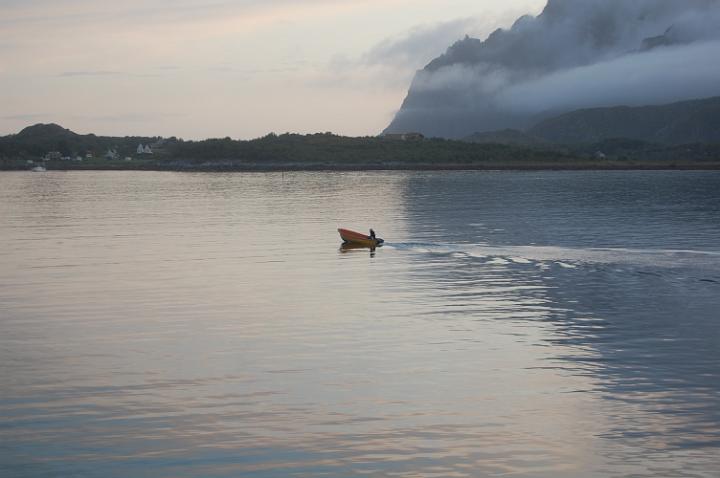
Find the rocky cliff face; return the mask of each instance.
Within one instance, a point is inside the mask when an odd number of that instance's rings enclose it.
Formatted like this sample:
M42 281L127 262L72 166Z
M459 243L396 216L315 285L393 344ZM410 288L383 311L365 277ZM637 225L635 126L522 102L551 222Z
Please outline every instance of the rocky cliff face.
M626 105L658 104L687 99L720 95L720 66L711 58L720 54L720 0L549 0L543 12L537 17L522 17L509 29L496 31L483 41L468 37L459 41L417 73L400 110L386 132L418 131L426 135L456 138L479 132L509 128L524 129L545 118L579 108Z

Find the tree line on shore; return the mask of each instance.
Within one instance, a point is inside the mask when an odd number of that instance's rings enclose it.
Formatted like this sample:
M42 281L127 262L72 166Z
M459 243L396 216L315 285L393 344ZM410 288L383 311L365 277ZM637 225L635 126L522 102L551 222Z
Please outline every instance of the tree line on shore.
M139 137L107 137L92 135L80 135L56 125L37 125L23 129L19 134L0 137L0 168L5 169L21 169L27 161L38 161L52 151L58 152L61 157L92 156L84 165L76 165L65 169L100 168L117 169L116 161L104 158L103 154L109 150L117 151L119 158L132 157L134 164L123 165L123 169L202 169L204 164L207 168L231 169L249 165L313 165L332 167L353 166L382 167L422 165L426 167L449 165L455 166L484 164L499 165L540 165L634 161L642 161L720 163L720 144L700 144L676 146L656 145L635 140L612 139L590 144L569 146L549 145L512 145L493 143L477 143L436 138L403 140L381 137L345 137L329 133L268 135L254 140L234 140L229 137L196 141L185 141L179 138ZM152 155L135 156L138 144L156 144Z

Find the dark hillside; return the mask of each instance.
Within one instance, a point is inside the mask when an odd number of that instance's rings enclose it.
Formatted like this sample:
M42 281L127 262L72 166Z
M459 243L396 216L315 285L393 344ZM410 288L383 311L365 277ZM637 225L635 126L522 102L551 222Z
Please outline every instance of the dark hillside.
M15 135L0 137L0 157L36 159L45 155L50 152L58 152L64 156L84 155L89 152L96 156L102 155L110 149L116 150L122 156L133 155L139 143L146 144L154 143L160 139L156 137L103 137L92 134L80 135L57 124L37 124L25 128Z
M666 105L638 107L615 107L578 110L543 121L529 130L528 134L556 144L590 144L613 138L626 138L653 143L672 145L698 143L720 143L720 97L681 102Z

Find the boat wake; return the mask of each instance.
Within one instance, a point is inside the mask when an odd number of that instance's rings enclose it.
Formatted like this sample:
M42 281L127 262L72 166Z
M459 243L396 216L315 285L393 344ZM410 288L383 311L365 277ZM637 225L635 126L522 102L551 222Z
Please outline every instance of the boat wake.
M720 283L720 252L715 251L662 249L598 248L579 248L544 246L505 246L429 243L387 243L386 248L406 252L449 257L475 259L491 265L505 265L515 264L532 265L543 268L556 266L567 269L596 266L610 266L647 267L673 269L684 267L703 270Z

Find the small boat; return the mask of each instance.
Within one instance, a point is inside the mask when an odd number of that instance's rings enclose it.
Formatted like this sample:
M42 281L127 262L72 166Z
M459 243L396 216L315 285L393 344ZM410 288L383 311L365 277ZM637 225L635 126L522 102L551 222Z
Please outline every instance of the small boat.
M48 170L43 166L39 165L32 168L31 171L36 172L44 172Z
M338 231L345 244L350 244L359 246L364 247L369 247L373 248L379 246L381 246L384 242L384 240L379 238L374 238L368 235L345 229L338 229Z

